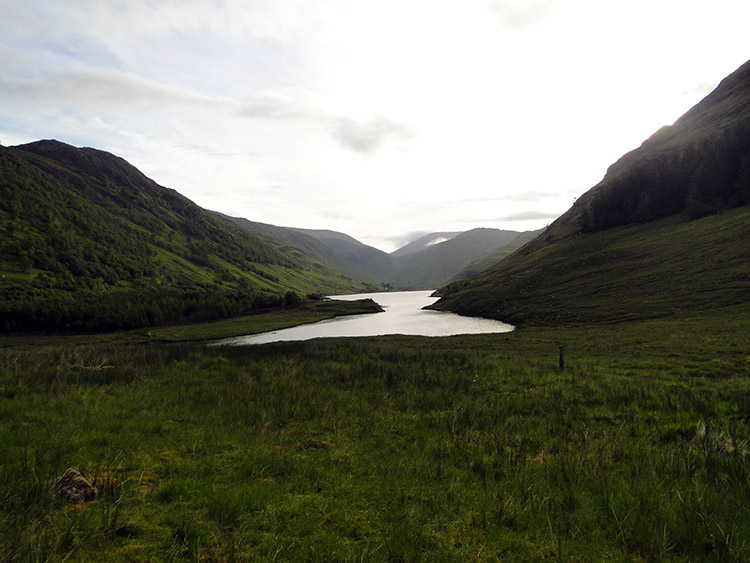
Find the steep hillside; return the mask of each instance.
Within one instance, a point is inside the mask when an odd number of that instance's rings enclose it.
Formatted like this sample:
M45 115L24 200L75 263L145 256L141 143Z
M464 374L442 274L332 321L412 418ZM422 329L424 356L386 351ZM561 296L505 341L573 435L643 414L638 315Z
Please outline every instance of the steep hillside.
M229 221L277 250L297 263L312 264L316 269L329 272L333 269L341 273L350 266L338 257L330 248L315 238L293 228L282 227L256 222L243 218L230 217L218 213L216 214ZM360 282L356 290L364 290L364 285Z
M421 289L431 289L446 283L464 268L476 260L510 243L518 236L519 232L484 228L479 228L461 233L447 241L430 246L423 250L396 258L397 269L392 282L398 287Z
M603 181L581 196L570 210L551 225L539 243L546 243L582 233L596 232L617 226L640 223L678 214L691 218L697 218L750 203L750 71L750 60L719 84L716 89L672 125L663 127L636 149L626 154L610 167Z
M330 263L352 278L368 283L377 284L387 282L392 278L395 271L395 264L392 257L379 249L366 245L346 234L328 230L299 229L295 227L293 230L313 238L325 245L330 252L329 257Z
M750 246L747 242L750 207L746 207L692 221L668 218L642 225L621 227L550 244L526 256L515 254L491 269L469 280L459 281L441 290L444 296L436 307L468 315L495 318L518 325L549 325L587 322L608 323L634 319L698 315L750 301Z
M400 257L409 254L426 250L433 246L452 239L462 232L435 232L423 236L411 242L392 252L390 255L394 257Z
M488 269L509 256L542 233L544 229L521 232L509 243L487 254L471 263L453 277L452 281L456 281L476 275Z
M579 198L571 209L528 245L491 269L468 280L454 283L440 291L444 297L434 307L472 315L488 316L516 323L559 323L585 321L609 321L705 311L750 300L750 252L747 240L750 218L750 63L746 63L672 126L660 130L636 150L628 154L612 166L601 183Z
M104 329L158 324L176 320L214 318L244 312L254 307L284 304L286 295L358 289L360 285L322 264L302 260L268 244L190 202L176 192L157 185L121 158L93 149L80 149L55 141L42 141L17 147L0 148L0 284L2 330Z
M250 221L243 218L227 218L239 227L269 243L276 248L284 250L291 246L295 253L302 252L311 260L325 264L363 283L379 285L392 268L393 264L386 253L368 246L345 234L332 231L320 231L278 226Z

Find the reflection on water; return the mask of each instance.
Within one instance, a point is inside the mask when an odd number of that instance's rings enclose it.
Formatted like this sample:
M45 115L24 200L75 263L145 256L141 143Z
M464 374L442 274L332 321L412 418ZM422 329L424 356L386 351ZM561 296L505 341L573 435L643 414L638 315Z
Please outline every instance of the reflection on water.
M260 334L224 339L219 344L239 345L250 344L260 344L281 341L295 341L316 338L376 336L393 334L416 335L436 337L466 334L502 333L512 331L514 327L502 322L486 319L460 316L452 313L424 310L422 308L435 302L438 298L430 297L431 291L395 292L333 296L332 299L351 300L371 298L384 308L386 312L380 313L342 317Z

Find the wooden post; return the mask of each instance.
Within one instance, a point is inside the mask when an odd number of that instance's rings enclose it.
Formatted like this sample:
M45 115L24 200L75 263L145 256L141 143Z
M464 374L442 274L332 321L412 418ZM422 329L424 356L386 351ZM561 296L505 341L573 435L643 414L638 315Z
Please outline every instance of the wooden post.
M559 368L560 372L564 372L564 363L565 365L564 356L564 346L560 344L558 348L559 352Z

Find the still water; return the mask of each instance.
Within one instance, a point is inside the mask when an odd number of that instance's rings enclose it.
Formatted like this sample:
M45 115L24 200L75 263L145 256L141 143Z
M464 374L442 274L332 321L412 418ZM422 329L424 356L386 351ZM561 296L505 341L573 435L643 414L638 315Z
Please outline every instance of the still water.
M296 341L317 338L374 336L396 334L429 336L433 337L466 334L500 333L512 331L514 326L494 320L461 316L452 313L424 310L422 308L435 302L438 298L430 297L431 291L426 291L393 292L332 296L331 299L350 300L371 298L384 308L386 312L370 314L340 317L319 322L260 334L224 339L218 344L238 345L267 343L281 341Z

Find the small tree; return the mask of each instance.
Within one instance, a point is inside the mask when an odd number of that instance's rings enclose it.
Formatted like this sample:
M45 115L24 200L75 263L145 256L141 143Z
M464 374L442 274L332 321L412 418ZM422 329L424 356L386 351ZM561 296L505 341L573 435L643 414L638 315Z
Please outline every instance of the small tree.
M285 295L284 299L286 307L295 307L300 305L301 299L299 295L295 292L290 290Z

